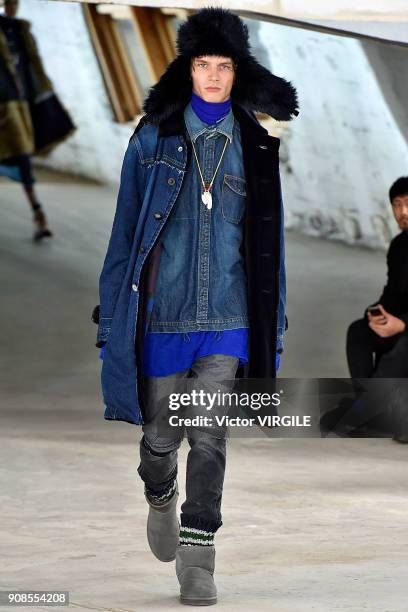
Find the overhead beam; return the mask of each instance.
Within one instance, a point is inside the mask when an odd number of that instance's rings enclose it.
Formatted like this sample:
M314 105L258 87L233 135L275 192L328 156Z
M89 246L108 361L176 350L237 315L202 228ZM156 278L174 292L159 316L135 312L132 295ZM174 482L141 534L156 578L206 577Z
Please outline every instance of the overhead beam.
M125 0L127 5L143 7L187 9L192 11L210 6L217 6L229 9L245 17L278 23L293 27L304 28L338 35L378 41L393 44L408 45L408 0L272 0L251 0L251 10L242 10L242 0L183 0ZM123 5L124 0L103 1L104 3Z

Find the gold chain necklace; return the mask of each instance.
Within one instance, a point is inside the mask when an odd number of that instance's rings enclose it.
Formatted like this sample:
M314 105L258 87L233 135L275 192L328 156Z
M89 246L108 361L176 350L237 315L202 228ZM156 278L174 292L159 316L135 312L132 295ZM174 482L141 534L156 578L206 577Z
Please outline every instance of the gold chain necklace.
M191 141L201 180L203 189L201 196L202 201L206 206L209 211L212 207L212 195L210 191L212 187L226 149L229 140L227 136L226 139L223 150L216 168L212 178L207 188L200 166L197 155L193 140Z

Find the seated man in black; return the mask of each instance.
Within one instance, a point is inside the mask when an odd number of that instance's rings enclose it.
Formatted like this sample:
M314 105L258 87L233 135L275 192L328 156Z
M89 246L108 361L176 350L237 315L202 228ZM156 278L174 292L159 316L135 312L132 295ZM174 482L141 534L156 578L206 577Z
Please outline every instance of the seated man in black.
M408 177L401 177L392 185L389 195L394 217L402 231L392 240L387 254L388 280L381 296L377 302L366 309L364 318L354 321L348 329L346 351L351 378L397 378L408 377ZM404 436L397 433L394 439L402 442ZM408 406L406 406L406 417L408 420Z

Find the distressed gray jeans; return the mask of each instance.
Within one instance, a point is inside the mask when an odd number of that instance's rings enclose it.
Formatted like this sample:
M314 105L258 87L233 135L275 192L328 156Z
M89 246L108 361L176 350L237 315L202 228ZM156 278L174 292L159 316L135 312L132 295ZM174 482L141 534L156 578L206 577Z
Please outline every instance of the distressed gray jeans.
M215 415L226 414L225 408L216 402L209 412L204 405L186 407L183 412L168 410L170 394L195 391L209 393L228 392L232 389L239 362L238 358L220 354L198 358L189 370L162 377L145 377L145 423L142 428L144 434L140 442L140 462L138 473L150 491L159 493L167 489L173 483L178 471L177 452L186 433L190 448L188 453L186 471L186 498L181 507L181 525L214 532L222 525L221 504L225 470L227 429L225 426L217 426L213 419ZM170 426L169 415L174 416L187 418L212 416L215 427L202 426L202 419L198 426Z

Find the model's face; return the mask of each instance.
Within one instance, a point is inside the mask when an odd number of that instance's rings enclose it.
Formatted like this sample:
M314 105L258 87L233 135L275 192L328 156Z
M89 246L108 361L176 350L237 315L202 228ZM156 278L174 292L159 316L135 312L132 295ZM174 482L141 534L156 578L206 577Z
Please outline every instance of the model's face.
M193 85L193 91L204 100L208 102L223 102L229 99L235 76L235 70L231 58L219 56L207 55L194 58L192 62L191 74Z
M18 8L18 0L6 0L4 5L5 11L6 16L14 18L16 16Z
M395 197L392 202L392 208L394 216L401 230L408 230L408 194Z

